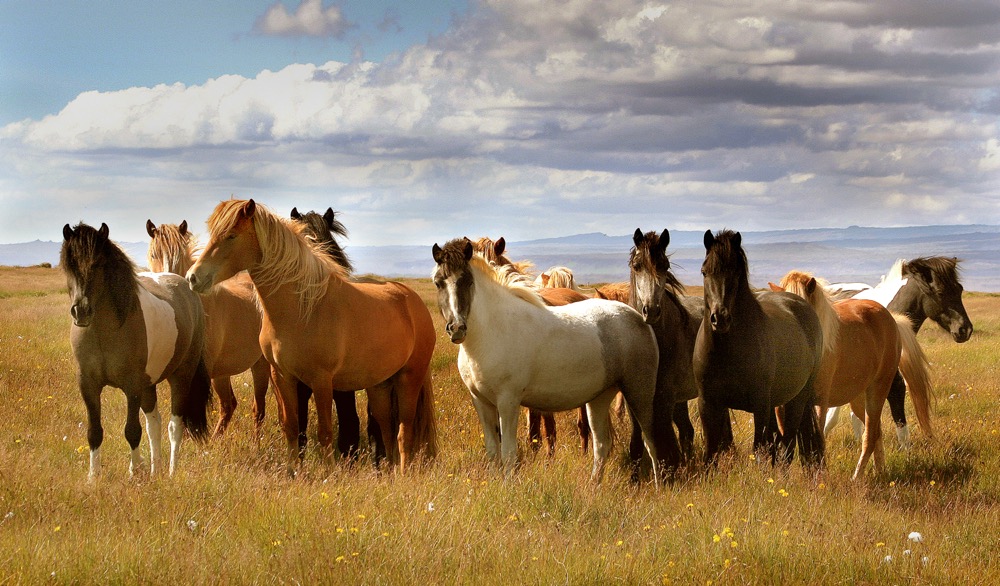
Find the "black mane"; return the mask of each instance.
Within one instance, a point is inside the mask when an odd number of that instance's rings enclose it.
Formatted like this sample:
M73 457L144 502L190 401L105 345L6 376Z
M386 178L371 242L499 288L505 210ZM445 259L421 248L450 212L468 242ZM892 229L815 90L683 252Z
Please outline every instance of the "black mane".
M81 290L90 295L95 285L94 269L100 269L103 273L100 278L107 289L115 313L121 324L138 306L136 265L124 251L107 237L107 227L103 223L100 231L81 222L74 229L66 225L64 229L64 240L60 254L60 264L68 278L76 282Z

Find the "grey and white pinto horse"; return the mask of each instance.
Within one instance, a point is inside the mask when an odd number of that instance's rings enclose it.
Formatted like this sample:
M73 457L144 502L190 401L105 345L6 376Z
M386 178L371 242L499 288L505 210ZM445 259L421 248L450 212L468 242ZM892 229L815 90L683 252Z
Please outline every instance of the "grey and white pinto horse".
M970 339L974 328L962 301L963 288L959 279L959 259L953 257L931 256L906 260L898 259L876 287L871 287L862 283L834 283L826 287L833 300L848 298L875 300L893 313L907 315L915 335L927 319L934 321L958 343L964 343ZM888 396L890 411L897 429L897 438L902 447L908 447L910 432L905 413L904 403L906 388L903 378L897 372ZM838 419L840 407L828 411L825 429L827 434L832 430ZM860 437L865 425L855 417L851 417L855 436Z
M81 223L74 228L64 225L60 264L67 278L73 322L70 334L73 351L77 361L79 386L88 414L88 441L90 449L89 477L94 480L100 473L103 435L100 394L105 385L115 386L125 393L127 401L125 436L131 448L130 474L139 471L143 463L138 450L142 431L138 416L141 406L145 419L150 445L150 475L159 468L161 429L156 390L157 383L167 379L171 388L171 416L168 427L171 448L169 474L176 472L180 447L185 428L199 441L207 436L207 406L210 400L210 381L204 358L205 318L201 300L189 287L183 277L168 273L136 273L135 265L124 252L108 238L109 230L105 223L98 229Z
M451 341L459 345L458 368L481 421L488 455L512 469L517 463L517 430L520 405L545 411L563 411L586 405L594 439L592 480L600 482L612 443L608 409L618 389L639 425L653 465L654 482L659 480L659 467L653 431L653 407L658 359L655 337L639 313L624 304L594 298L562 306L547 307L534 290L521 286L507 286L498 282L496 270L474 251L471 241L463 238L449 241L443 248L435 244L432 250L436 266L432 276L438 293L438 302Z

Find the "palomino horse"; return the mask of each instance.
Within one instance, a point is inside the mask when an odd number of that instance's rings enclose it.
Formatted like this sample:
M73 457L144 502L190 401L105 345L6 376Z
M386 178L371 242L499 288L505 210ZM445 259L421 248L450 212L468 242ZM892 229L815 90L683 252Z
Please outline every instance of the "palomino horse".
M305 234L316 242L326 254L342 267L349 277L354 270L353 264L334 235L347 237L348 233L346 227L336 218L336 214L330 207L322 216L313 210L302 214L294 206L290 214L291 219L305 224ZM353 458L357 456L360 439L360 420L358 416L355 393L333 393L333 399L335 404L338 421L338 451L343 455ZM299 436L300 451L304 451L307 442L308 400L313 392L300 381L298 402L300 431ZM387 454L377 425L369 410L368 417L368 434L370 442L375 448L375 460L378 461Z
M962 301L963 288L959 279L959 259L952 257L933 256L904 260L897 260L880 284L873 288L860 284L832 284L827 287L835 300L850 297L875 300L894 313L906 315L909 319L914 333L918 332L925 320L930 319L951 335L956 343L963 343L971 338L973 325L967 314ZM904 448L908 443L909 434L904 405L906 385L898 374L894 379L888 398L891 414L897 428L897 438ZM834 408L828 415L826 426L827 434L833 428L839 412ZM860 432L855 425L856 436Z
M254 282L263 319L260 341L279 391L283 428L287 443L289 471L292 475L299 460L298 382L312 389L318 416L318 441L325 460L332 456L332 393L366 389L374 418L378 420L386 447L392 445L393 411L398 407L399 431L397 440L400 471L405 472L413 463L419 449L431 458L437 452L430 367L436 337L429 310L418 295L400 283L353 283L346 279L344 269L320 251L316 243L305 237L303 224L281 218L252 200L231 200L220 202L207 221L210 239L199 259L187 274L193 290L203 291L245 269Z
M266 407L266 396L271 368L262 355L258 341L261 319L256 305L252 282L246 273L241 273L200 295L206 316L206 363L214 390L220 399L220 416L214 431L215 436L222 435L234 414L238 403L232 387L231 377L250 369L252 373L254 392L253 414L257 433L261 433ZM147 253L147 264L153 272L168 272L183 276L195 262L196 239L188 229L187 222L183 220L180 225L164 224L157 227L148 219L145 227L151 239Z
M517 463L517 424L520 405L551 412L571 409L586 404L594 438L594 461L591 478L600 481L610 447L610 423L607 412L617 388L622 392L634 418L638 419L653 466L654 481L658 480L659 466L653 432L653 402L656 380L657 353L654 335L638 313L621 303L592 299L557 307L548 307L534 290L521 286L507 287L497 281L497 271L475 253L471 241L463 238L449 241L443 248L435 244L432 250L436 266L432 276L438 292L438 302L452 343L460 344L457 369L469 390L483 428L486 450L491 459L499 458L508 470Z
M103 222L99 230L81 223L74 228L64 225L60 264L67 278L73 322L70 334L72 348L77 361L79 386L88 414L88 441L90 449L89 478L94 479L100 474L103 433L100 395L105 385L115 386L125 392L127 403L126 438L131 448L130 474L136 472L143 466L138 447L141 439L140 406L144 414L150 446L150 475L154 474L160 465L161 420L157 405L156 384L167 379L171 389L171 416L168 426L170 445L169 473L176 471L182 438L186 428L198 440L204 439L207 431L207 406L210 400L210 382L204 359L204 317L201 302L180 277L166 273L136 273L136 268L124 251L108 238L109 229Z
M501 237L495 241L487 237L482 237L473 243L474 250L499 270L504 284L531 287L535 287L547 306L559 306L584 300L588 297L571 288L539 285L537 280L532 282L527 272L533 265L527 261L513 262L505 254L505 239ZM529 444L536 452L540 447L544 438L549 456L554 455L557 436L556 422L554 413L528 409L527 427ZM580 433L582 450L587 452L590 434L585 408L581 407L578 412L577 427Z
M822 364L815 383L819 420L824 420L828 406L850 403L853 412L865 422L862 452L852 478L863 473L870 458L874 455L874 467L877 474L884 473L884 451L881 430L881 413L894 377L901 371L911 391L922 428L931 436L928 402L930 391L929 365L905 316L892 313L873 300L847 299L831 303L826 292L811 274L792 270L782 278L780 285L771 284L772 290L791 292L807 300L824 325L824 351Z
M629 255L630 278L628 303L641 314L656 336L659 352L659 364L656 401L658 421L668 422L672 420L677 425L681 454L690 458L693 448L694 430L689 417L687 402L699 396L692 369L692 354L704 311L703 298L684 296L684 287L670 270L670 261L666 251L669 241L669 232L665 229L658 235L653 231L644 233L638 227L633 235L634 246ZM676 449L677 443L672 426L667 422L656 427L668 435L661 441L670 442L663 445ZM638 428L634 425L630 453L634 463L641 455L641 445L638 440ZM668 452L665 456L669 465L676 466L680 461L680 454Z
M703 235L707 255L703 264L705 311L696 342L693 360L695 379L699 387L699 403L706 444L706 459L712 463L720 451L731 447L733 440L725 431L729 408L750 412L754 418L754 452L767 448L771 461L791 462L796 441L802 461L810 465L823 465L824 444L814 408L815 398L814 382L820 367L823 349L823 333L815 311L801 298L789 293L766 292L755 295L749 284L749 268L739 233L725 230L714 236L710 230ZM779 429L775 409L784 405L785 434Z

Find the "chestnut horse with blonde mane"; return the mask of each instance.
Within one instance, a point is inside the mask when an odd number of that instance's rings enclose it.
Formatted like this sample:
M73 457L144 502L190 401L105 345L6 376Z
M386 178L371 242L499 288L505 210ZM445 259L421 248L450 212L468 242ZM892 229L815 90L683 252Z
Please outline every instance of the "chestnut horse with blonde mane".
M432 458L437 452L430 365L436 339L431 313L418 294L400 283L356 283L349 281L343 268L321 251L316 243L304 236L302 224L281 218L252 199L221 201L207 220L210 240L187 276L194 291L203 291L245 269L255 285L263 319L260 342L279 392L283 429L287 443L288 469L292 475L299 462L298 382L312 389L318 416L317 438L325 461L332 457L332 423L333 393L366 389L373 416L378 420L386 447L397 446L391 455L403 474L415 463L419 451ZM398 416L398 435L395 443L390 436L394 426L394 409Z
M216 437L223 435L234 414L238 404L230 378L249 369L252 373L254 392L253 414L257 433L261 433L266 407L266 396L271 368L263 357L258 340L262 320L256 306L252 282L246 273L240 273L200 295L206 316L206 363L213 387L220 400L220 415L214 431ZM147 219L146 230L151 239L147 252L147 264L152 272L168 272L184 276L194 263L197 242L184 220L180 225L162 224L158 227Z
M919 345L906 316L892 313L874 300L852 299L831 302L825 290L812 275L799 271L791 271L783 277L779 285L770 284L772 290L789 292L804 298L813 307L824 326L824 353L815 383L817 408L821 421L825 419L828 407L850 403L852 412L865 422L861 454L852 478L863 474L869 461L874 455L874 467L877 475L885 471L883 442L881 428L881 414L897 370L901 372L911 392L922 429L931 437L928 401L931 389L927 360Z

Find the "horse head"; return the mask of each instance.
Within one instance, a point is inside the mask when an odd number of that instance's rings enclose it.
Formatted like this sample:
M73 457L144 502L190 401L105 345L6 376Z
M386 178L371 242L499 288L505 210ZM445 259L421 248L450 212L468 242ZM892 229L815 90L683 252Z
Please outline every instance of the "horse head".
M922 257L905 262L903 269L904 276L912 277L920 292L919 310L922 315L938 324L941 328L950 333L955 342L962 343L970 339L973 332L973 324L968 316L962 300L963 287L958 278L958 264L960 260L956 258L932 257Z
M438 295L438 304L445 322L445 329L453 343L460 344L465 341L467 333L467 321L472 302L474 277L469 262L473 258L474 248L472 242L467 237L448 241L443 248L434 243L432 253L436 266L432 276Z
M715 235L708 229L703 237L706 250L706 257L701 268L704 282L705 317L709 322L713 331L720 333L728 332L732 324L735 306L739 295L744 292L749 293L748 266L746 256L741 247L741 233L728 230L724 230Z
M348 232L346 228L336 217L336 212L329 207L322 216L313 210L302 214L294 206L290 214L291 218L305 225L305 233L322 247L323 251L343 268L347 274L353 273L354 266L338 241L335 236L348 237Z
M646 323L656 323L660 317L667 287L679 284L670 272L670 263L666 251L669 241L669 232L665 228L658 236L653 230L644 234L638 227L633 236L634 247L629 258L631 299L630 304L641 313Z
M195 241L192 233L188 231L188 226L185 219L178 225L163 224L157 228L151 220L147 220L146 227L147 233L151 239L147 252L147 265L152 272L169 272L184 275L193 263Z
M60 264L66 275L71 304L70 312L76 327L88 327L92 323L97 307L102 304L110 304L121 324L139 301L133 290L137 286L135 278L135 265L124 251L109 239L109 227L103 222L98 230L81 222L74 228L67 224L63 228L64 241L60 253Z
M187 273L186 277L192 289L197 292L203 293L211 289L214 285L258 264L263 256L254 225L256 206L254 199L244 201L238 200L227 200L219 203L207 221L210 236L209 241L198 260Z

